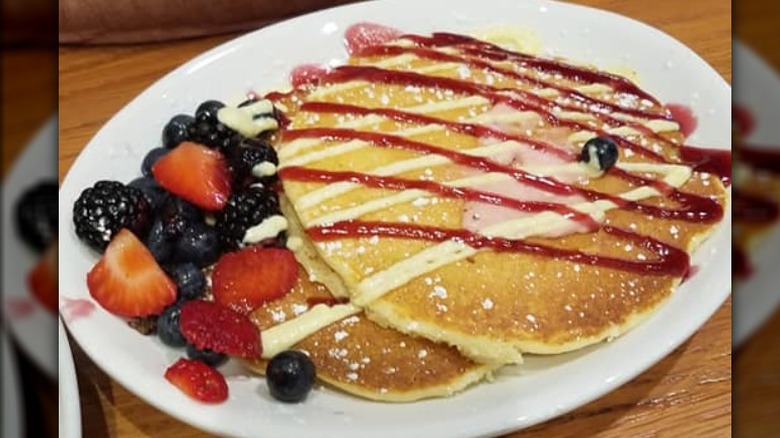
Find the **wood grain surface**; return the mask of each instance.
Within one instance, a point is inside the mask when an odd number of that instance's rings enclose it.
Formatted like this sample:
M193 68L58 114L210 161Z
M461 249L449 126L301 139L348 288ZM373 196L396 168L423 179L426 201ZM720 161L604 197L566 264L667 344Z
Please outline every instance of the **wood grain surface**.
M731 435L731 305L729 299L691 339L647 371L612 393L549 422L509 435L515 438L599 436L604 437L718 437ZM60 113L60 179L66 174L76 156L101 126L136 95L172 69L194 56L230 38L222 36L159 44L104 47L60 47L59 91ZM168 416L145 403L112 380L92 363L75 345L74 352L79 381L85 437L197 437L206 435ZM697 52L730 83L731 77L731 5L727 0L657 1L588 0L579 2L620 13L657 27L677 38Z

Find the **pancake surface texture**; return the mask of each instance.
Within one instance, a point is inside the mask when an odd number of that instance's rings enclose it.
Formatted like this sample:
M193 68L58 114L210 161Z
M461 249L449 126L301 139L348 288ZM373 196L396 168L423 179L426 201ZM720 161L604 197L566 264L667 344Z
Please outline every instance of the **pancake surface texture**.
M295 252L308 273L327 272L326 276L315 275L287 299L301 299L322 283L361 312L321 329L297 344L319 361L340 345L335 338L366 348L404 344L411 349L396 349L382 366L425 360L408 366L407 377L386 380L377 369L349 374L358 358L349 346L344 360L324 365L323 379L350 392L370 398L399 401L448 394L482 378L498 366L522 362L522 353L553 354L575 350L622 334L661 305L688 273L690 254L722 219L728 195L716 170L686 163L683 144L685 136L669 110L637 85L635 75L615 74L561 60L535 56L539 44L519 41L503 32L486 32L483 41L455 34L406 35L354 52L346 65L333 69L288 94L274 93L268 96L290 121L278 134L279 174L288 201L287 212L308 250ZM617 165L605 171L598 166L599 155L581 152L585 143L596 137L609 137L618 147ZM271 326L268 310L258 309L255 321L262 327Z

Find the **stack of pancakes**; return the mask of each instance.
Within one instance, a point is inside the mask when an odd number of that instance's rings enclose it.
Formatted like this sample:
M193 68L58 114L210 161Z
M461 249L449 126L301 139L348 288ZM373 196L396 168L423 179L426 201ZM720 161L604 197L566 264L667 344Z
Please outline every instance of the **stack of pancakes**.
M596 172L576 159L585 141L604 133L649 149L648 155L621 147L618 167L646 179L666 181L667 187L713 199L720 209L726 205L726 191L718 176L693 171L677 158L683 135L662 104L632 92L627 79L604 73L597 83L549 70L551 64L596 72L595 68L556 63L524 62L526 54L511 55L495 46L454 39L448 44L426 46L427 56L397 50L375 51L350 58L348 65L373 66L371 77L338 71L275 101L291 122L279 135L280 174L286 198L284 213L290 223L287 235L304 241L295 251L302 270L293 292L256 310L252 316L261 331L282 323L291 324L316 301L347 297L360 311L314 332L292 347L310 353L320 379L353 394L381 401L407 401L449 395L484 378L503 365L520 363L522 353L553 354L571 351L620 335L659 307L683 279L685 269L667 273L653 273L525 252L473 248L460 241L439 242L390 236L346 236L315 240L305 231L346 221L380 222L462 230L541 246L635 262L659 258L649 247L605 231L604 226L628 230L690 253L718 224L649 215L640 209L622 209L576 197L530 190L511 178L456 163L436 154L329 136L293 135L296 130L334 128L389 135L484 158L574 186L631 199L650 206L674 209L678 202L661 192L610 173ZM463 186L524 201L556 202L590 213L599 229L583 229L562 215L511 211L501 207L419 190L413 191L343 182L315 182L285 177L286 167L378 175ZM484 86L501 98L492 98L444 87L414 85L386 79L394 70ZM499 139L439 123L393 117L386 108L446 121L483 126L515 136L511 140ZM611 111L609 121L597 120L603 113L600 106L638 108L645 116ZM347 105L370 111L333 112L311 102ZM393 47L420 47L420 39L402 37L385 45ZM526 108L496 102L504 97L534 104ZM264 361L248 363L251 368L263 373ZM477 46L497 56L480 57ZM555 119L534 108L547 107ZM520 228L501 227L509 222L521 224ZM577 126L553 120L577 121ZM479 60L480 65L456 60ZM548 149L531 147L535 141Z

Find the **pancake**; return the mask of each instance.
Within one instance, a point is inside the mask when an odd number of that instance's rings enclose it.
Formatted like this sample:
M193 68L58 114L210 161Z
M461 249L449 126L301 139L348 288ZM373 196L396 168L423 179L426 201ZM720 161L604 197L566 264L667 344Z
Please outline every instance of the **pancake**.
M414 337L377 325L360 311L318 329L288 347L307 352L316 366L318 379L345 392L368 399L386 402L407 402L427 398L449 396L488 376L497 367L478 364L462 356L455 348L418 337ZM319 257L310 242L306 241L295 248L296 258L301 265L297 282L291 292L281 298L265 304L252 313L251 319L264 334L290 320L295 324L295 317L304 313L318 303L336 304L340 295L330 291L346 291L339 279ZM303 238L303 232L288 202L282 197L282 210L289 221L288 240ZM249 369L260 374L265 374L266 360L243 361Z
M454 348L422 338L409 336L394 330L382 327L368 319L361 313L343 319L317 331L291 347L306 352L311 358L316 367L318 379L345 392L368 399L387 402L407 402L427 398L449 396L486 377L495 367L477 364L464 357ZM327 299L332 296L321 286L307 280L307 275L301 275L301 279L290 294L268 306L256 310L252 316L253 321L262 329L276 325L283 314L293 316L298 309L307 309L307 299L315 297ZM266 360L245 361L249 369L264 375Z
M462 356L455 348L379 326L361 313L349 316L320 329L291 347L306 352L311 358L316 367L318 379L345 392L368 399L387 402L408 402L426 398L449 396L486 377L495 367L478 364ZM255 310L250 318L262 330L267 330L307 310L314 301L326 301L334 298L323 285L311 281L304 270L292 291L284 297ZM264 375L266 360L244 361L250 370Z
M367 317L381 326L457 347L467 357L484 364L518 363L522 353L554 354L574 350L621 334L661 306L688 273L688 256L721 220L727 200L714 158L688 165L681 128L667 108L626 78L560 61L536 57L458 35L436 34L432 37L408 36L362 52L309 86L299 87L292 94L271 96L289 119L278 146L283 187L322 260L338 275L353 304L363 308ZM620 145L617 168L604 173L576 159L585 142L597 136L610 136ZM546 211L537 209L541 203L552 206Z

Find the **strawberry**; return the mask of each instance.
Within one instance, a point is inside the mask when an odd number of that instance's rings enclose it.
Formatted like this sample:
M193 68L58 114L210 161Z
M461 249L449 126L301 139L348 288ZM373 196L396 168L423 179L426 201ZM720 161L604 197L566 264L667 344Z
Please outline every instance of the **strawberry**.
M179 320L180 330L187 342L200 350L208 349L218 353L222 353L232 356L246 358L256 358L260 357L262 350L260 334L259 330L246 316L218 303L200 300L186 302L182 304Z
M226 204L231 192L231 180L227 162L221 153L205 146L190 142L183 142L166 155L158 160L151 169L156 181L165 189L206 210L215 211L222 209Z
M158 314L167 306L176 301L176 284L168 278L149 251L133 233L126 229L121 229L111 240L102 257L87 275L87 286L92 297L103 307L110 312L123 317L141 317Z
M228 388L227 383L223 375L203 362L198 360L193 360L181 358L167 369L164 375L166 379L183 392L194 399L202 402L211 403L217 403L225 401L228 396Z
M27 280L31 292L45 307L53 313L57 314L58 290L58 246L55 241L46 251L38 261L33 269L28 275Z
M289 292L296 282L298 273L297 263L292 252L286 249L276 248L264 248L257 246L251 246L237 251L225 254L217 261L212 276L213 295L216 302L229 306L242 313L249 313L264 303L280 297Z

